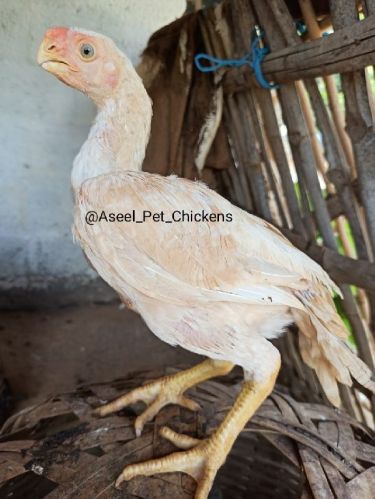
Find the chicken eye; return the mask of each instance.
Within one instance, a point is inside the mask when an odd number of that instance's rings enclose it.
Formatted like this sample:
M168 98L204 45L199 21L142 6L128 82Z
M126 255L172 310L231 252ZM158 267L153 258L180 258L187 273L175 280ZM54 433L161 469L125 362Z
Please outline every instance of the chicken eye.
M92 59L95 54L95 50L93 46L91 44L85 43L81 45L80 50L81 57L87 60L90 59Z

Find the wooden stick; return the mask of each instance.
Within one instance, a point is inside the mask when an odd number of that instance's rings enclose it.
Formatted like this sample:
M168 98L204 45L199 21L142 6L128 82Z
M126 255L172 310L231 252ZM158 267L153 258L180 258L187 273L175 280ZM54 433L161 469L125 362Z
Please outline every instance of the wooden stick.
M352 148L350 140L345 130L344 116L339 106L338 93L334 76L332 75L328 75L323 78L326 87L329 103L333 118L347 161L350 166L353 178L355 175L355 166ZM311 0L299 0L299 3L305 23L307 27L309 35L311 39L320 39L322 35L321 28L316 18L313 6Z
M366 71L359 71L342 75L342 85L345 98L347 129L352 141L357 167L360 190L372 253L373 258L375 254L375 169L373 161L375 153L375 136L371 105L371 99L367 92ZM358 15L356 9L352 5L340 0L331 1L332 16L334 27L339 30L344 29L347 25L358 24ZM371 303L371 324L375 336L375 296L370 294L369 298ZM374 15L374 6L367 2L366 6L367 12Z
M344 128L344 118L338 103L338 93L333 75L326 75L323 79L326 89L333 120L347 161L350 166L352 179L355 177L355 167L353 153L350 141ZM310 39L319 39L321 36L321 29L317 21L313 6L311 0L299 0L299 4L307 27ZM344 218L341 216L336 219L336 227L340 238L344 248L345 254L353 258L356 256L354 250L351 246L346 230ZM360 217L357 215L356 220L351 222L354 223L354 231L358 234L354 234L354 239L359 247L359 253L360 257L364 258L368 257L366 246L361 229ZM364 318L368 324L370 319L368 304L368 300L363 290L358 289L358 299ZM351 216L359 212L353 195L352 204L355 211L346 209L345 211ZM332 194L334 189L331 183L327 182L327 190ZM340 186L338 186L338 192L342 192ZM344 198L344 205L346 200L344 195L339 197ZM322 137L327 137L325 133ZM329 137L327 141L329 144Z
M303 83L300 81L296 83L297 92L300 98L301 105L306 121L310 136L310 138L316 163L319 171L325 181L328 192L332 194L335 192L334 187L327 177L327 165L321 145L317 138L314 117L307 93ZM342 215L335 220L335 225L347 255L353 258L355 257L355 253L352 248L346 233L344 222ZM319 102L323 105L321 98ZM318 90L315 83L315 86L318 93Z
M375 151L375 136L370 104L367 93L366 80L364 71L360 72L342 74L342 80L343 90L345 97L347 129L352 141L357 165L361 196L362 201L365 209L365 213L373 255L375 252L375 167L374 163ZM342 0L331 0L331 4L332 16L334 28L341 31L349 25L353 29L359 24L366 21L357 22L357 13L352 4Z
M358 253L359 258L368 258L368 254L364 235L362 233L361 215L354 196L347 187L348 183L348 179L344 179L342 175L336 175L336 189L340 194L341 202L343 203L344 211L350 218L349 222ZM345 130L344 117L339 106L338 94L334 76L328 75L323 78L326 89L333 120L339 140L349 166L352 179L356 176L355 166L352 147L348 136ZM313 6L311 0L299 0L299 4L309 33L310 39L319 39L321 36L321 29L317 21ZM336 226L346 254L351 257L356 257L355 253L350 243L346 232L345 221L344 217L338 217L336 221ZM358 300L364 318L368 324L370 319L368 299L363 290L358 289ZM323 132L323 139L325 138L326 150L335 140L330 130ZM331 162L330 173L332 177L332 170L342 167L342 162L338 161L334 169ZM328 191L332 193L332 184L328 181L327 186ZM328 115L322 119L326 124L329 120ZM345 169L341 169L345 176ZM325 113L325 108L321 111ZM315 88L309 91L315 91Z
M309 94L312 106L314 109L318 127L322 134L326 157L329 165L327 175L329 179L334 185L343 207L343 212L349 220L359 257L366 260L369 256L366 246L365 240L363 236L358 212L359 208L356 202L355 196L351 186L349 174L349 167L333 129L333 125L322 99L315 80L306 80L305 84Z
M292 178L279 127L270 92L262 89L257 89L256 93L263 119L265 132L272 150L280 176L285 194L287 199L289 211L294 229L296 231L303 236L306 237L306 230L304 224Z
M294 84L284 84L278 91L283 114L284 121L287 127L290 144L297 172L301 180L308 185L311 197L317 217L317 224L327 247L335 249L336 245L335 239L330 224L330 219L326 205L322 195L318 178L315 161L304 116L302 111L296 89ZM269 41L272 49L278 49L284 46L286 42L278 23L283 17L278 14L277 18L268 14L279 6L272 1L268 0L264 2L254 2L254 7L263 23L264 28L270 33L272 32L272 37ZM295 31L294 25L290 17L292 25L293 36Z
M194 5L195 11L199 11L198 10L202 9L203 5L203 0L194 0Z
M292 150L294 154L296 167L300 163L309 188L316 212L317 221L326 247L336 251L336 243L329 220L326 206L322 197L310 144L306 140L306 128L294 86L290 84L281 86L279 92L283 108L283 112L288 129ZM287 43L299 43L298 36L295 31L294 23L283 1L279 0L267 0L260 3L254 1L253 5L267 32L272 34L269 40L272 49L279 49ZM367 339L366 326L360 315L355 301L349 286L345 285L341 287L345 298L343 306L352 324L356 341L361 356L369 366L373 368L373 362Z
M366 16L366 17L375 12L375 0L362 0L361 5L362 3L362 8Z
M264 156L267 157L272 171L273 176L275 180L275 188L280 196L280 201L282 205L286 218L286 223L281 225L291 228L293 227L288 204L288 200L284 189L277 162L270 143L268 137L265 126L262 113L256 91L255 90L254 94L257 111L258 118L261 129L261 134L264 146Z
M281 231L296 247L310 256L314 260L321 265L338 284L352 284L361 288L374 291L375 289L375 264L371 263L366 260L358 260L336 253L338 252L324 246L320 246L315 243L308 242L300 235L285 228L279 227Z
M285 85L278 91L290 142L297 173L300 179L302 200L310 217L307 195L312 201L315 209L316 219L325 244L323 248L313 242L309 244L303 236L292 234L292 242L306 252L323 266L337 282L343 283L348 281L366 289L373 289L375 267L367 261L355 260L338 254L335 240L330 223L330 215L322 195L317 175L316 166L297 92L294 85ZM258 170L249 167L255 165L261 171L262 153L253 146L257 136L254 118L248 115L250 108L241 95L225 97L226 104L232 102L232 106L226 105L225 121L227 125L234 157L237 158L238 169L232 169L232 185L241 180L240 185L242 189L250 189L254 205L259 214L259 193L264 196L264 184L259 188L254 181L254 177L250 177L250 186L242 173L253 174ZM271 48L276 50L285 47L288 43L301 44L295 32L294 25L282 0L267 0L263 2L254 2L253 5L267 32L272 33ZM231 32L230 28L232 24L225 21L230 18L232 3L225 2L226 11L218 10L219 17L215 19L207 19L207 34L205 39L208 51L222 57L237 55L234 49L242 46L237 42L241 34L239 30ZM345 300L344 305L354 329L361 356L371 365L366 348L366 330L348 286L344 286ZM352 404L351 392L347 390L345 399L349 408ZM242 26L241 19L237 18L236 26ZM314 240L315 234L309 236ZM247 159L250 154L253 160ZM234 39L234 46L230 45ZM239 2L245 7L245 3Z
M267 178L271 185L275 186L272 170L268 159L265 153L264 143L255 102L254 90L249 90L249 92L235 96L244 126L246 147L249 155L254 157L253 163L255 168L259 170L259 165L266 175L259 175L253 179L258 182L261 180L260 188L261 196L258 202L263 202L264 206L261 207L263 213L268 212L268 220L276 222L276 220L272 220L265 180ZM234 47L234 52L242 52L246 50L248 45L248 36L254 25L254 20L248 7L248 0L237 0L228 13L227 17L229 20ZM273 191L277 206L279 215L283 221L283 225L286 225L286 219L280 199L278 190L274 189ZM224 46L226 46L226 57L230 57L233 51L231 53L228 37L222 37ZM255 188L256 192L260 190Z
M227 129L232 142L235 146L239 166L238 171L241 180L241 184L245 187L245 191L251 191L251 196L257 213L267 219L270 219L270 213L261 163L262 160L260 151L257 146L257 140L253 120L251 115L248 111L245 96L238 96L239 102L230 95L225 99L224 108L224 118L227 124ZM227 33L229 29L226 19L221 15L222 11L220 5L216 8L204 13L207 21L205 26L202 25L202 31L206 31L205 41L208 52L217 54L221 57L229 57L234 50L231 46L229 37L222 36L220 30L216 30L219 22L224 33Z
M287 214L285 208L285 199L282 191L282 187L275 177L270 158L267 153L263 132L262 125L259 114L259 110L256 105L254 92L249 92L243 95L245 95L249 104L249 109L254 119L255 129L263 158L265 167L265 171L269 184L268 191L273 194L277 208L281 225L287 227L288 223ZM276 224L278 219L273 219Z
M352 23L346 28L322 38L304 43L291 44L291 46L273 49L271 53L264 58L262 69L266 79L280 83L289 82L300 79L354 71L375 63L375 15L371 15L366 19L353 25ZM237 92L256 85L251 69L245 66L241 68L231 68L226 70L224 81L224 92ZM264 25L263 19L260 23Z

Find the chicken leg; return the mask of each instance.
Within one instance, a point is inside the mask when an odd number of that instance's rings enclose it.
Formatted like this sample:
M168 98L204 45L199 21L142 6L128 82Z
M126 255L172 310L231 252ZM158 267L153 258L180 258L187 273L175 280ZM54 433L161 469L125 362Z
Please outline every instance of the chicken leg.
M176 452L164 457L126 466L116 482L116 488L125 480L129 480L136 476L143 475L148 476L153 474L177 471L187 473L198 482L195 499L206 499L209 493L218 470L223 464L237 437L251 417L273 389L280 366L280 360L270 374L262 380L245 381L243 388L233 406L217 430L210 436L202 440L179 434L166 427L162 428L160 434L181 449L185 449L181 452Z
M177 404L193 411L197 411L200 407L198 403L185 396L184 393L187 389L197 384L213 377L227 374L233 369L234 365L230 362L208 359L203 362L189 369L179 372L175 374L166 376L135 389L113 401L96 409L95 412L98 416L104 416L117 411L135 402L142 401L148 405L147 409L135 419L135 431L137 436L140 436L145 424L153 419L160 409L169 404Z

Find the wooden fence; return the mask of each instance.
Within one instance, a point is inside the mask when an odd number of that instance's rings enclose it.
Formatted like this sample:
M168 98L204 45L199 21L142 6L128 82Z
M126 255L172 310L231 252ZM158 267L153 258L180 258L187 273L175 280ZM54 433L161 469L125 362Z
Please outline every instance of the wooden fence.
M180 19L151 38L140 69L146 80L155 108L153 132L145 164L146 169L166 174L172 172L192 178L200 175L235 203L277 225L294 244L323 266L340 286L344 297L341 307L360 357L374 370L373 339L371 332L375 325L375 140L373 114L372 66L375 62L375 1L364 1L359 11L355 0L332 0L324 18L317 19L310 0L299 0L299 7L308 32L302 36L297 33L295 21L283 0L234 0L224 2ZM193 62L194 54L201 51L220 58L240 57L249 52L251 34L255 26L262 26L270 52L261 64L265 77L280 84L279 89L270 91L259 87L249 67L221 69L211 75L199 73ZM295 342L286 336L280 345L286 364L297 373L301 383L315 391L315 375L302 363ZM375 408L375 398L362 398L360 387L348 388L343 386L341 392L346 409L357 418L371 423L365 406ZM202 131L206 125L206 143L202 145ZM321 25L330 33L323 36Z

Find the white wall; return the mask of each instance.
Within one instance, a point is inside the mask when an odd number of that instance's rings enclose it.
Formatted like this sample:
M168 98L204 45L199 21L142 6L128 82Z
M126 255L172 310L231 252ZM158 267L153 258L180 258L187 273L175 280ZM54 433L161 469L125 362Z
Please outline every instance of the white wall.
M72 201L70 189L70 170L73 159L85 138L94 115L93 106L84 96L60 83L56 79L39 68L35 61L36 51L46 29L52 26L76 26L104 33L112 37L135 62L151 34L183 13L185 6L185 0L0 0L0 169L1 187L0 210L0 291L8 290L6 299L0 300L5 305L13 295L22 302L25 296L31 297L40 295L27 293L30 289L38 291L47 299L52 289L57 293L83 287L96 276L88 267L79 248L73 245L70 228L72 217Z

